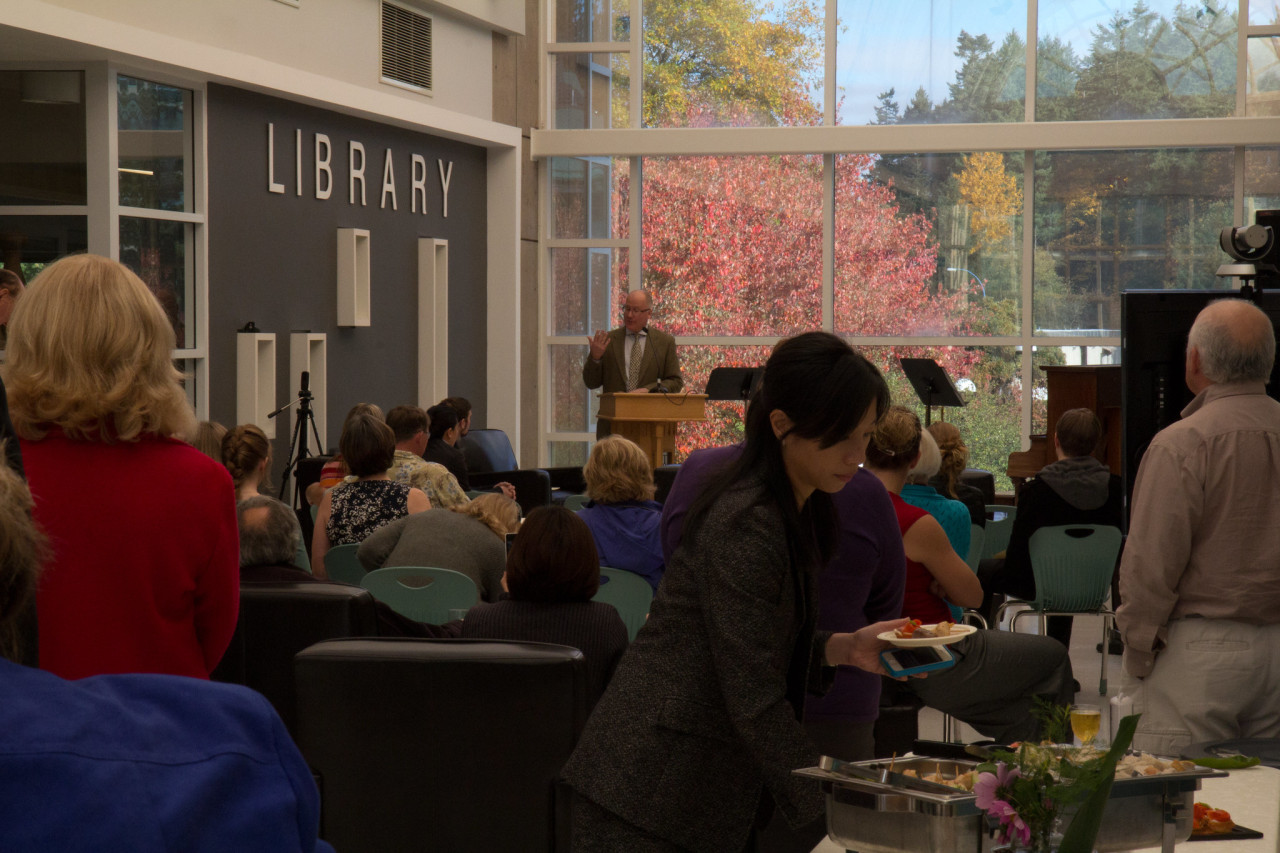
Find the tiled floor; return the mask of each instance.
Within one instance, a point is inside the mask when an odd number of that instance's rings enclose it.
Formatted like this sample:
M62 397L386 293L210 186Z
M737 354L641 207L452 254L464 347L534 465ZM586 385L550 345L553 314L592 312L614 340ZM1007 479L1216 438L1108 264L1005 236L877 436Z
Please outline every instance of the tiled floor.
M1101 657L1096 648L1102 636L1102 620L1100 616L1085 615L1075 617L1070 654L1075 678L1081 683L1081 690L1077 695L1077 702L1101 705L1102 715L1102 732L1110 732L1111 708L1110 699L1119 693L1123 682L1120 655L1111 655L1107 662L1107 693L1103 697L1098 691L1101 668ZM920 738L941 740L943 732L943 714L926 707L919 716ZM964 724L958 724L959 733L953 733L953 739L967 742L982 739L981 735ZM815 848L813 853L843 853L844 848L827 839ZM1034 617L1025 617L1019 621L1018 627L1021 632L1035 632L1038 626Z

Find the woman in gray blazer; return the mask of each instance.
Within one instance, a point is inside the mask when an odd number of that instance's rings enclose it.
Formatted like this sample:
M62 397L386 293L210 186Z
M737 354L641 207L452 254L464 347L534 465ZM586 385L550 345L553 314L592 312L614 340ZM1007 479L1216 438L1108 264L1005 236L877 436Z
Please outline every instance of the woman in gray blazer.
M839 663L882 673L877 654L888 645L875 637L904 620L874 624L850 635L816 631L817 575L833 554L837 530L831 497L856 474L877 418L888 407L888 390L878 370L834 335L814 331L780 342L766 365L760 389L747 407L745 448L694 503L645 625L632 643L564 771L578 795L574 817L574 850L742 851L776 806L794 827L819 819L824 804L818 785L792 776L793 769L816 764L818 755L800 724L805 692L825 689Z

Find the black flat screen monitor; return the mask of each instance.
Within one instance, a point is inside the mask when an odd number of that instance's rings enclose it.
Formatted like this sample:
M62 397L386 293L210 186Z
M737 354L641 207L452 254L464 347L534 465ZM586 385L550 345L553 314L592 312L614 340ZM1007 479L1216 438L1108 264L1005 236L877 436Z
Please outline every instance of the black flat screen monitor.
M1239 291L1177 290L1144 291L1125 291L1121 297L1122 312L1123 472L1125 483L1126 508L1130 505L1134 482L1142 456L1156 432L1180 419L1181 410L1194 398L1185 383L1185 355L1188 333L1198 313L1212 300L1240 296ZM1264 291L1253 296L1253 301L1271 317L1273 326L1280 327L1280 291ZM1266 391L1272 398L1280 400L1280 372L1274 367Z

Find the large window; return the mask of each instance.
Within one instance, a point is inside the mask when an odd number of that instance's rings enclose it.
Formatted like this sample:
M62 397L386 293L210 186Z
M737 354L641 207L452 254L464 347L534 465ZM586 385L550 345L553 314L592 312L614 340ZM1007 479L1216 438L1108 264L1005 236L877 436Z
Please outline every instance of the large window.
M549 88L547 131L534 131L534 153L543 159L548 203L543 213L546 454L556 462L583 457L594 430L594 397L579 381L587 333L618 325L626 291L645 286L656 295L652 322L678 336L688 387L699 392L714 366L759 363L779 337L819 327L844 336L885 370L897 401L920 408L899 370L899 357L925 355L945 365L968 404L944 417L959 422L977 463L1004 478L1007 455L1044 428L1044 365L1120 363L1119 294L1129 288L1222 288L1237 282L1217 278L1219 230L1279 204L1280 20L1271 4L1161 0L1039 0L1027 5L934 1L905 16L900 2L840 0L647 0L642 5L620 0L546 0L555 20L545 58L557 84ZM684 431L679 452L740 435L741 405L716 406L712 421Z
M151 288L174 327L177 346L173 356L184 372L189 398L202 416L207 408L207 346L202 336L205 266L202 258L204 213L202 148L198 145L202 115L199 92L95 67L85 69L53 70L0 70L0 121L5 129L0 152L0 263L30 281L48 264L67 254L87 251L115 257L135 272ZM115 110L87 110L90 103L115 104ZM90 172L106 175L106 180L90 185Z

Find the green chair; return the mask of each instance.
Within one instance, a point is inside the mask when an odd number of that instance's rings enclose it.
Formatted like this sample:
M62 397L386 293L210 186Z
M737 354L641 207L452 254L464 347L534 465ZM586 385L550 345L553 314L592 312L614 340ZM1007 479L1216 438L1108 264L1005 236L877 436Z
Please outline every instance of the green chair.
M971 524L971 538L969 551L965 558L965 560L970 569L976 572L985 546L986 531L981 525L975 524Z
M1080 613L1096 613L1102 616L1102 634L1103 648L1099 693L1105 695L1107 691L1107 649L1114 612L1107 606L1111 584L1122 542L1122 534L1117 527L1081 524L1044 527L1031 534L1029 548L1037 595L1033 601L1008 599L997 609L996 624L1001 622L1006 609L1019 606L1031 608L1014 613L1009 630L1015 630L1018 619L1029 613L1039 615L1041 636L1047 634L1047 617L1051 615L1071 616Z
M986 525L984 531L984 540L980 559L988 559L1003 552L1007 549L1016 513L1016 507L1001 505L986 505Z
M590 500L589 496L578 494L574 494L566 497L564 503L565 508L575 512L584 507Z
M456 609L469 609L479 601L479 594L475 583L469 576L453 570L428 567L390 567L367 572L361 583L373 596L409 619L428 624L442 624L451 620L450 611Z
M481 490L477 490L473 489L466 492L467 497L472 500L487 493Z
M330 580L356 585L360 585L366 571L357 559L358 543L350 543L331 547L325 554L323 560L326 574Z
M294 566L313 574L311 567L309 556L304 542L300 539L296 553L293 562Z
M627 628L629 639L633 639L646 621L653 596L652 586L639 575L628 571L605 567L601 567L600 589L592 600L610 604L617 610Z

